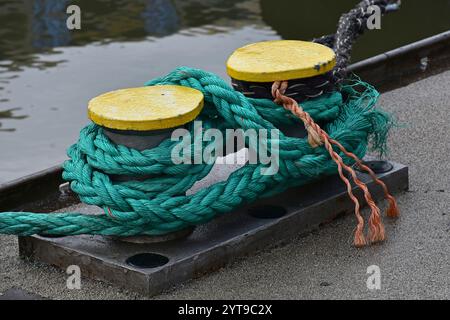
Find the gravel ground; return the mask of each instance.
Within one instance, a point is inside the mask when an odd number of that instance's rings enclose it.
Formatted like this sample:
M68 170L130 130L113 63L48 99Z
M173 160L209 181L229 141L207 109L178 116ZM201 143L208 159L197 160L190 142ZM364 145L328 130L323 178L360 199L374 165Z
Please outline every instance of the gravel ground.
M397 90L383 94L379 103L387 110L393 112L404 126L393 131L390 141L390 158L409 166L410 172L410 190L397 196L402 216L396 223L386 222L388 240L383 244L359 250L351 246L351 234L355 225L353 216L344 217L307 236L297 238L285 246L257 253L218 271L183 285L155 298L160 299L319 299L381 299L450 299L450 246L449 242L450 226L450 138L450 70ZM66 274L53 268L22 261L18 258L16 237L0 235L0 293L12 288L20 288L43 297L53 299L140 299L144 297L99 282L82 279L82 290L67 290L66 285ZM381 269L381 290L367 290L367 267L376 264Z

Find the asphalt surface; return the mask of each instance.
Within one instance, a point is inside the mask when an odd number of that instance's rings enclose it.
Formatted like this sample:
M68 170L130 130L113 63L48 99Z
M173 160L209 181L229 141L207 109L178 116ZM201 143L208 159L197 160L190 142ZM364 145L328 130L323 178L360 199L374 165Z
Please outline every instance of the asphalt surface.
M402 126L393 131L390 138L390 153L389 158L410 166L410 191L397 195L402 217L395 222L385 221L388 239L384 244L356 250L351 244L351 236L355 224L353 216L349 215L334 222L309 235L294 239L287 245L258 253L244 258L218 271L175 288L155 298L162 299L332 299L450 299L450 138L450 71L437 75L382 95L379 104L396 115ZM140 299L144 297L95 281L83 279L81 290L69 290L66 286L67 275L63 272L53 268L23 261L18 258L17 241L15 236L0 236L0 292L4 293L13 288L19 288L33 294L52 299ZM367 288L367 268L372 265L379 266L381 274L381 288L373 290Z

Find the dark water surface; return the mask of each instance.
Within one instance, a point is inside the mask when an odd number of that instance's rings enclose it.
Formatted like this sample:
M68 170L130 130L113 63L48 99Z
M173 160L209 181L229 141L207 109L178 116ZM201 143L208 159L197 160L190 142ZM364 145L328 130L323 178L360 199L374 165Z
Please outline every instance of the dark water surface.
M65 149L76 140L81 127L87 123L86 110L87 103L92 97L109 90L142 85L147 80L166 73L177 66L184 65L202 68L226 77L224 63L229 54L236 48L251 42L274 39L309 39L334 32L339 15L353 6L358 1L346 0L128 0L107 1L103 0L0 0L0 182L4 182L59 163L66 158ZM369 32L355 46L353 62L450 29L450 0L404 0L400 11L386 16L382 22L382 29ZM66 7L71 4L79 5L82 12L82 30L69 31L66 27Z

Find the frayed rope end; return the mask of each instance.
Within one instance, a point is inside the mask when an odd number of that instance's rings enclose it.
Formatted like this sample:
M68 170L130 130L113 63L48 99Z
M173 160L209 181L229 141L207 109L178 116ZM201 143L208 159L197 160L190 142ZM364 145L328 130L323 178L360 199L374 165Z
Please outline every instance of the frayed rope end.
M390 218L398 218L400 214L395 198L393 196L389 195L387 198L387 199L389 203L388 207L386 211L386 215Z
M376 211L372 211L372 213L369 219L369 234L368 236L370 243L378 243L384 241L386 236L385 235L385 229L383 223L381 219L380 213L378 208L375 208Z
M354 246L358 248L359 248L363 247L367 245L367 242L363 232L362 229L357 228L356 232L355 230L354 241Z

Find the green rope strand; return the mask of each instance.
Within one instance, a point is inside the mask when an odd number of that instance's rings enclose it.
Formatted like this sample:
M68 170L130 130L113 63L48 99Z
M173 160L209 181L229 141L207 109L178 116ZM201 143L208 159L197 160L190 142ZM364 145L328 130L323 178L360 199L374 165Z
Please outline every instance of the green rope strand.
M262 164L247 164L231 174L226 181L216 183L193 194L186 195L186 191L210 172L212 165L204 164L174 164L171 159L171 151L178 141L165 140L158 147L141 151L114 144L108 139L99 126L91 124L81 130L78 142L68 149L69 160L64 163L63 177L84 203L101 207L106 211L103 215L89 215L78 213L65 213L43 214L24 212L10 212L0 213L0 233L22 235L42 234L65 235L91 234L125 236L140 235L158 235L182 229L192 225L207 223L217 215L229 212L245 203L281 192L290 187L302 185L322 176L334 174L337 167L323 147L312 148L306 140L279 135L279 172L274 175L261 175ZM370 140L376 149L384 151L386 136L391 124L389 115L374 108L379 93L372 87L358 80L342 87L341 92L334 92L302 103L302 107L317 121L326 123L324 128L332 138L338 140L349 151L362 158L365 154ZM172 84L190 87L201 91L205 97L205 106L200 117L205 128L217 128L224 132L227 128L258 129L273 129L280 125L300 123L280 106L268 100L250 99L235 91L218 76L201 70L182 67L175 70L165 77L150 81L145 85ZM153 176L142 181L112 182L109 175ZM347 164L351 164L352 160L340 154ZM365 90L356 91L356 86Z

